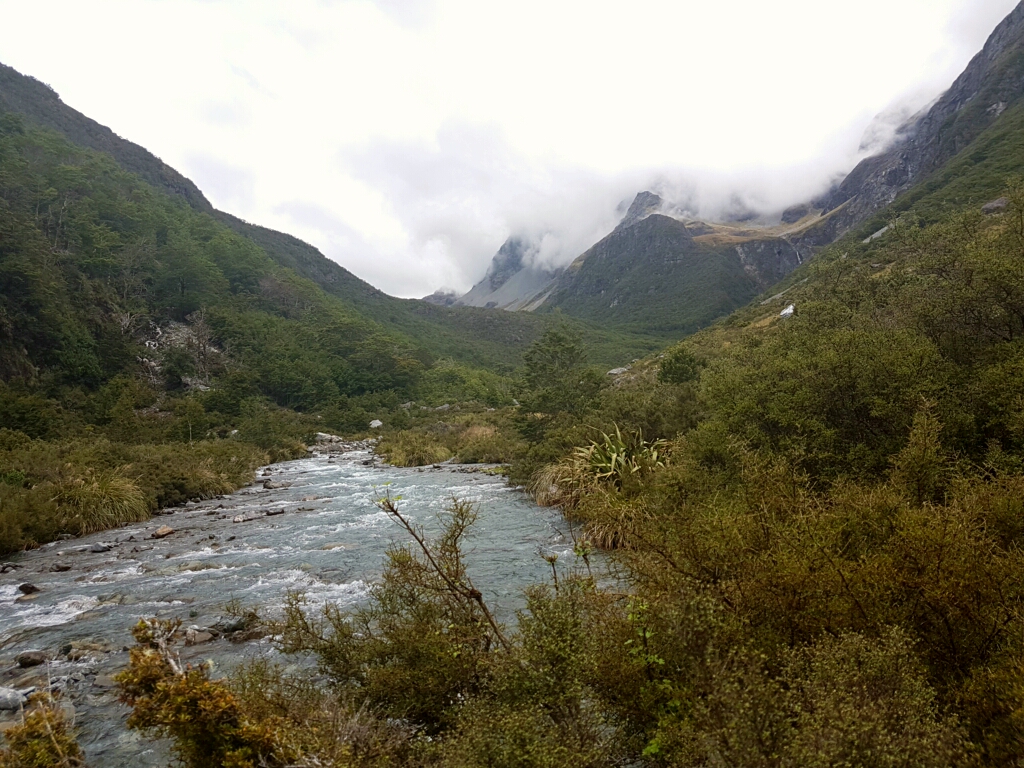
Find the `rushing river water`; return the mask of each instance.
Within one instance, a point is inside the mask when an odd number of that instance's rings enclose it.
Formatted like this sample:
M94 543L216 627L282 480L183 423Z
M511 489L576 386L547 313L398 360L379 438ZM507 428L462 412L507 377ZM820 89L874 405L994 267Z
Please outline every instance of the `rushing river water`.
M472 578L499 615L508 620L521 604L523 587L549 578L550 568L540 553L573 556L564 521L556 510L541 508L494 476L457 466L428 469L401 469L378 465L366 446L337 455L319 455L270 467L259 484L221 498L193 504L144 523L73 540L56 542L10 560L0 580L0 685L21 690L49 685L62 689L66 708L73 713L90 765L106 768L149 768L168 764L167 746L124 729L127 709L117 703L112 676L126 664L131 626L146 616L177 617L199 630L224 624L226 603L233 600L272 615L289 591L302 590L312 605L329 601L345 606L366 598L370 583L380 574L387 545L408 538L374 503L384 489L401 498L400 508L416 523L437 531L437 518L454 496L478 503L479 518L467 537L467 560ZM211 659L223 669L249 653L274 654L266 641L235 645L222 638L185 648L184 660ZM53 661L23 670L14 659L27 650L45 651ZM164 524L175 532L156 540L151 535ZM24 598L20 586L27 583L40 589Z

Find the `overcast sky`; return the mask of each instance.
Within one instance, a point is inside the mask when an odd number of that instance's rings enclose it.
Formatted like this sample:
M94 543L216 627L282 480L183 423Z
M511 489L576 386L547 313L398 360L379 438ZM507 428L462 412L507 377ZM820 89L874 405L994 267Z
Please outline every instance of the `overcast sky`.
M918 108L946 89L1018 0L578 0L0 0L0 61L50 84L68 104L151 151L195 181L215 206L251 221L300 236L364 279L397 296L422 296L444 285L464 292L482 276L492 255L510 233L533 237L547 263L567 263L615 225L617 205L645 187L669 190L709 218L736 201L769 212L818 193L856 161L861 139L874 116L897 105Z

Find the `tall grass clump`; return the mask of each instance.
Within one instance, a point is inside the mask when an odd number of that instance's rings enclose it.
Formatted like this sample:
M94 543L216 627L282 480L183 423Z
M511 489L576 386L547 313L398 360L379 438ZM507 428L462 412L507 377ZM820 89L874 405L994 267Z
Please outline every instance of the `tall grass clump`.
M568 519L585 523L583 534L588 543L608 550L628 546L631 537L626 534L645 519L646 500L640 495L644 482L655 471L665 467L670 446L668 441L661 439L646 441L641 430L624 437L617 424L612 431L600 433L600 439L578 447L560 462L543 467L532 476L528 489L536 501L543 506L559 506Z
M410 431L395 432L382 439L378 445L377 450L390 465L404 467L424 466L447 461L453 457L453 453L433 435L427 433Z
M146 496L136 483L122 474L119 470L95 474L91 472L81 477L64 480L56 484L54 498L57 508L58 525L65 532L82 535L148 519L150 511Z

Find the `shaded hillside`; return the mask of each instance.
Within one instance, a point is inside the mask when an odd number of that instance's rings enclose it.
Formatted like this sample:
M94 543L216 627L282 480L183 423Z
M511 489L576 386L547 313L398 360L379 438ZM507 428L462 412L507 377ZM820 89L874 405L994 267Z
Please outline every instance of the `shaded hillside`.
M711 230L709 234L694 236L685 223L657 212L626 218L618 228L578 258L559 278L554 291L544 306L593 322L599 321L630 330L657 334L663 337L678 337L704 326L744 304L797 266L801 260L795 249L783 239L768 236L754 237L722 236Z

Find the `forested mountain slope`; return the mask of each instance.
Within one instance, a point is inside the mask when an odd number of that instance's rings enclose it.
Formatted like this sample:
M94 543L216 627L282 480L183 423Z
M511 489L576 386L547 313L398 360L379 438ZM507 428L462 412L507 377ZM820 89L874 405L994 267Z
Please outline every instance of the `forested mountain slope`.
M676 338L705 326L741 306L800 264L800 254L785 240L767 233L722 236L719 229L697 223L693 232L685 222L658 212L626 219L619 227L582 255L560 275L541 311L558 309L571 316L634 331L656 334L664 338Z
M108 154L123 169L132 173L164 192L183 199L194 211L209 214L228 228L257 244L272 261L317 284L328 293L345 301L351 310L401 338L431 358L450 357L467 364L506 368L542 331L549 321L525 316L508 316L468 307L440 307L417 300L403 300L385 294L326 257L314 247L294 237L243 221L230 214L215 210L193 183L143 148L128 141L63 103L55 92L46 85L0 64L0 111L22 114L28 124L57 130L75 145ZM596 357L612 364L646 350L654 349L655 341L579 325L581 331L594 345Z

